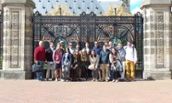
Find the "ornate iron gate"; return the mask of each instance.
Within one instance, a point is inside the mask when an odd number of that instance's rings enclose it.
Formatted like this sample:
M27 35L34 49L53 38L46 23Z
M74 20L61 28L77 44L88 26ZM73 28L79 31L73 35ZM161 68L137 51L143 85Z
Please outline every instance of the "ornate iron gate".
M142 16L139 12L134 16L125 16L127 17L121 16L123 17L117 16L96 16L93 12L89 14L84 13L84 12L79 16L43 16L38 12L36 12L33 16L33 30L34 28L33 35L34 39L33 44L34 44L34 48L39 45L38 44L39 40L49 41L53 41L56 42L57 39L66 40L66 42L74 42L74 43L78 42L83 46L86 41L90 42L90 45L93 46L94 42L95 41L99 41L100 43L105 42L110 40L113 41L114 45L115 45L120 41L122 41L125 45L127 40L132 40L135 45L137 49L138 57L138 63L136 66L136 76L142 78L143 65L143 20Z
M2 69L2 65L3 53L3 14L1 10L0 11L0 69Z

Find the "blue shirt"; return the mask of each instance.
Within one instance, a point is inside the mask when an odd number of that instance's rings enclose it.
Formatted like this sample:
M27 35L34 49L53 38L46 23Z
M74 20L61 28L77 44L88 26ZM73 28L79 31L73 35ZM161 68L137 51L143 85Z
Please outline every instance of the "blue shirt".
M100 55L100 53L102 49L101 47L95 48L97 47L93 47L94 52L95 50L96 55Z
M109 57L110 51L107 49L106 51L102 50L100 53L100 64L108 64L109 62Z

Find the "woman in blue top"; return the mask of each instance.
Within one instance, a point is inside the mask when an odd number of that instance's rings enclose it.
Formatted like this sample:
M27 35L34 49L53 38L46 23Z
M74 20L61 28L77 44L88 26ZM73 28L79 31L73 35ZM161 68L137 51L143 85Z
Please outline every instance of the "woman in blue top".
M66 82L69 80L70 70L72 62L72 55L69 50L69 48L66 48L66 54L65 52L62 58L62 71L63 81L67 81Z

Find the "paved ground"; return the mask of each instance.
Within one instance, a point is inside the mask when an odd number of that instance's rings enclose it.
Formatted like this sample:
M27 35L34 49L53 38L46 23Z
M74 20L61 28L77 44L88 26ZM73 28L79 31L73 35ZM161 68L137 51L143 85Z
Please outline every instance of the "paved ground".
M0 80L0 103L172 103L172 80L156 81L147 81L125 82L121 82L117 83L107 82L109 83L103 82L54 82L56 81L50 82L40 82L36 80L21 81L17 80L18 81L12 80Z

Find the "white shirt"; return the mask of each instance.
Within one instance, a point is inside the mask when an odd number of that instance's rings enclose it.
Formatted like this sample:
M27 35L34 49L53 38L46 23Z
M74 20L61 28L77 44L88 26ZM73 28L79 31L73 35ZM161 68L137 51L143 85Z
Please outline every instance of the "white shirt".
M73 48L69 48L70 53L73 54L75 50Z
M88 48L86 48L87 55L88 54L89 54L90 49Z
M125 55L126 60L132 61L133 62L137 62L137 52L135 48L133 50L133 47L129 46L125 46L124 48L126 52L126 57Z

